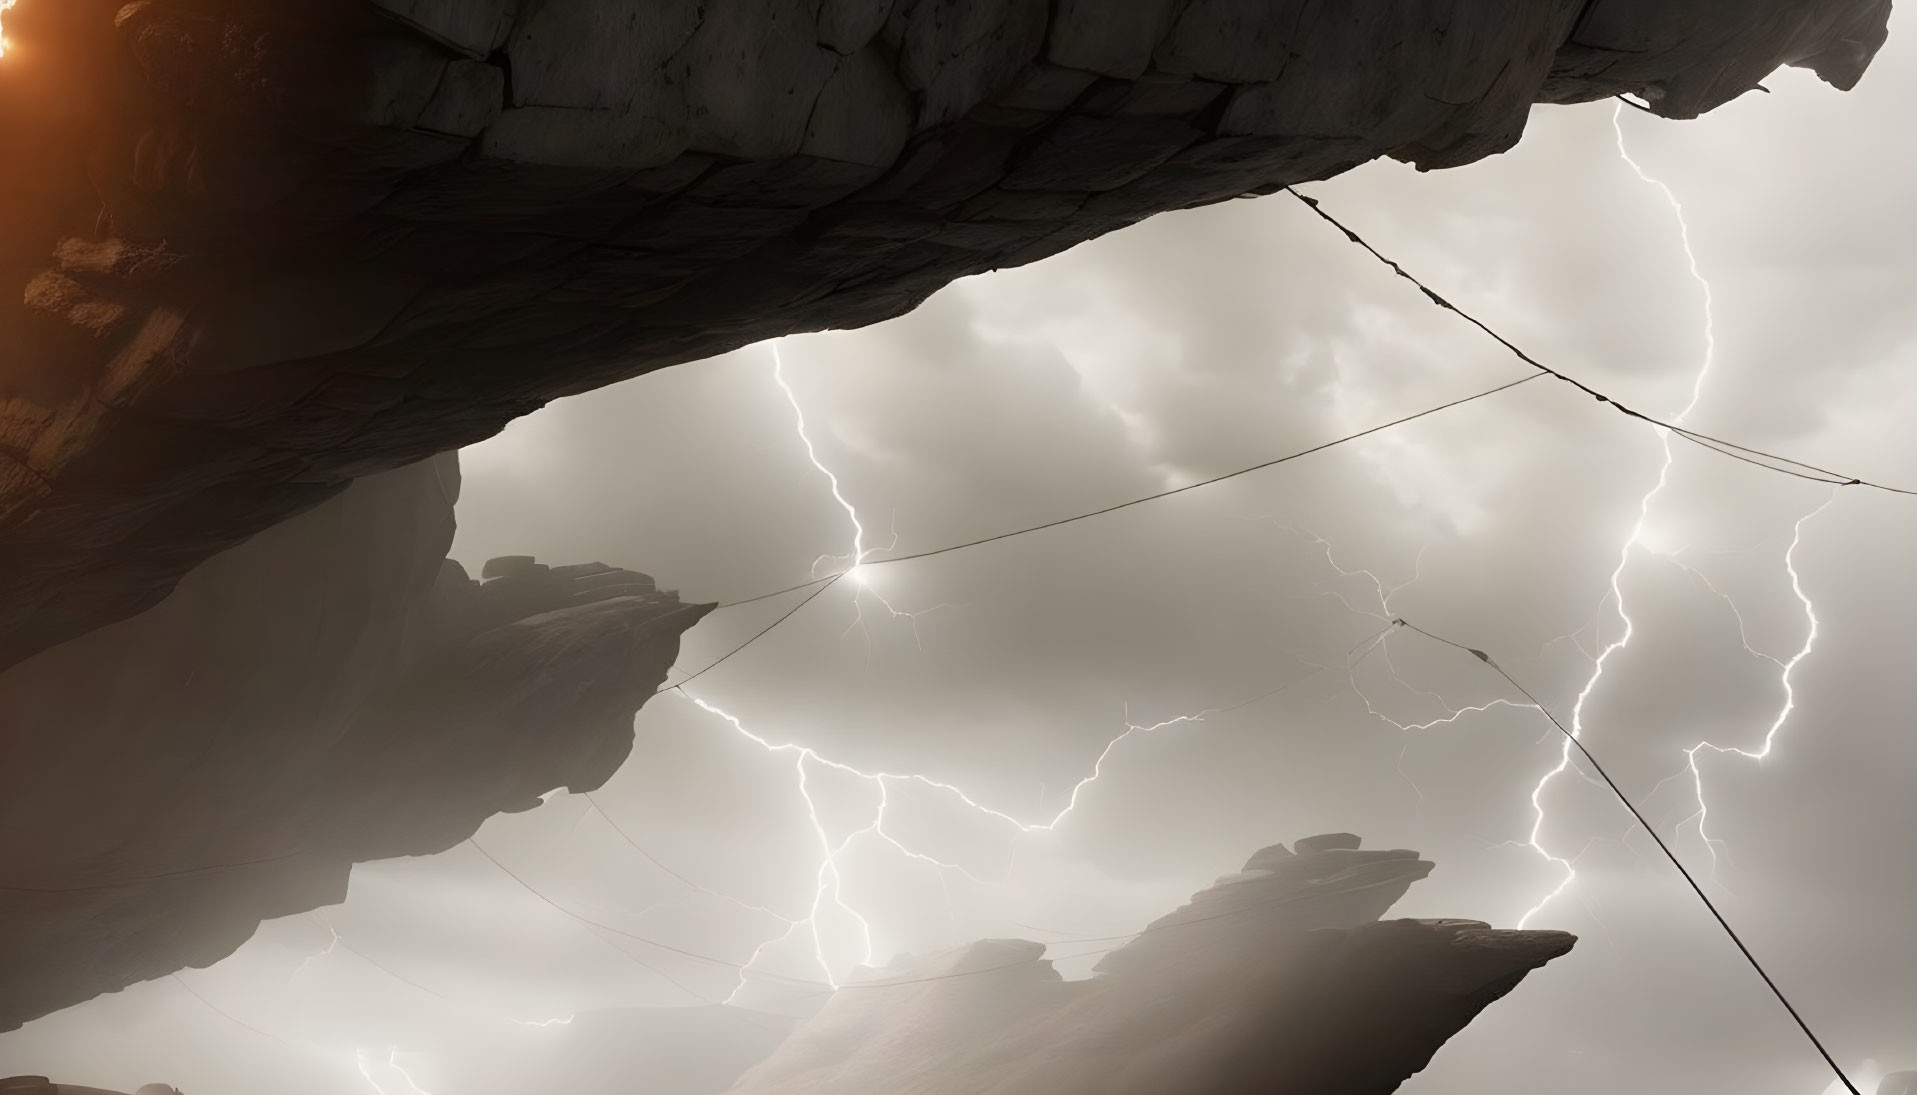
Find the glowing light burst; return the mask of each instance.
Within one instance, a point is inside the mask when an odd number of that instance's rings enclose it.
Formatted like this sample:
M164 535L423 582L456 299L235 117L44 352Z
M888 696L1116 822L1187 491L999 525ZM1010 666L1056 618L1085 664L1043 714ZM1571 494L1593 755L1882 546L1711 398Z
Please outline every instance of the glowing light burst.
M15 5L16 0L0 0L0 20L4 19L5 13ZM0 57L4 57L7 51L8 43L4 33L4 29L0 27Z
M814 577L819 577L821 564L832 560L846 564L842 574L853 588L854 618L846 633L859 629L866 634L868 655L870 651L870 633L864 618L864 596L869 593L893 619L904 619L911 628L916 646L923 648L917 625L919 617L950 605L941 604L914 612L899 611L874 585L871 570L864 565L875 549L866 547L867 530L855 505L847 498L840 479L821 458L809 431L804 411L795 391L785 376L782 355L778 341L770 343L773 360L773 377L793 411L796 432L804 448L808 461L828 482L832 498L845 513L853 531L849 553L825 554L815 559L811 571ZM895 529L891 546L896 546L897 537Z
M895 786L910 784L951 797L970 810L1014 830L1017 837L1052 830L1079 807L1085 789L1102 776L1106 762L1118 746L1131 737L1202 720L1209 712L1178 716L1149 726L1130 723L1104 746L1088 774L1073 786L1064 806L1050 820L1033 823L987 805L958 786L922 774L869 771L825 756L810 747L775 741L748 728L740 718L706 700L680 690L692 703L768 753L792 755L795 790L803 803L820 855L807 915L793 919L721 894L727 901L771 915L785 924L785 931L758 944L740 971L739 980L725 1001L734 1003L767 951L803 932L810 936L813 959L830 986L839 986L820 919L834 908L855 926L861 965L874 962L872 923L845 898L845 869L841 859L862 837L882 842L905 858L937 868L943 883L948 872L957 872L976 884L988 884L965 868L912 848L885 828ZM865 563L873 549L867 546L868 529L836 473L823 461L809 431L804 409L785 374L779 345L772 343L774 379L793 411L795 428L810 464L826 479L834 502L845 512L852 531L848 553L820 556L813 564L814 575L828 559L848 564L844 572L855 587L855 628L865 625L860 597L868 591L895 618L910 619L917 642L916 619L925 613L901 612L875 590ZM823 769L870 783L878 797L868 823L835 840L824 819L814 788L814 774Z
M1653 506L1669 485L1675 455L1671 431L1660 428L1661 461L1655 483L1640 499L1636 521L1619 549L1618 562L1611 573L1606 594L1598 609L1600 616L1606 603L1614 607L1623 631L1609 643L1601 643L1590 674L1577 695L1571 715L1571 734L1582 738L1586 706L1606 676L1612 657L1627 647L1638 631L1622 587L1624 574L1639 553L1651 554L1645 535ZM1806 521L1829 504L1828 500L1796 523L1794 538L1785 563L1793 589L1811 624L1804 646L1788 662L1759 652L1750 646L1743 616L1732 602L1705 579L1706 586L1732 606L1744 650L1778 665L1786 698L1769 730L1762 751L1755 754L1702 742L1685 751L1700 807L1694 818L1716 865L1716 851L1705 829L1708 812L1697 755L1700 751L1737 752L1762 759L1795 708L1790 676L1797 663L1809 654L1816 637L1815 608L1803 591L1793 558ZM1648 173L1629 151L1622 123L1624 104L1618 104L1611 119L1619 155L1637 177L1661 193L1676 220L1689 273L1702 294L1704 352L1688 401L1670 421L1681 426L1697 407L1717 356L1713 291L1699 264L1682 202L1668 185ZM1558 884L1527 911L1518 923L1521 928L1576 881L1575 859L1553 854L1544 844L1543 831L1549 817L1543 800L1554 780L1572 768L1572 743L1563 742L1558 763L1544 774L1532 791L1533 824L1527 846L1564 872ZM1663 559L1675 561L1674 554L1656 553ZM1685 569L1701 579L1703 574L1686 565Z

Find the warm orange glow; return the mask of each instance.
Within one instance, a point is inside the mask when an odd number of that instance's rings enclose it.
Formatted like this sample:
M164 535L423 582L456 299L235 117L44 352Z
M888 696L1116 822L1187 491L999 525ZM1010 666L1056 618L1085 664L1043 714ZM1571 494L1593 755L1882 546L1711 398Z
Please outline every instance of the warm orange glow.
M0 20L4 20L4 13L15 5L16 0L0 0ZM7 47L7 43L4 32L4 27L0 24L0 57L4 57Z

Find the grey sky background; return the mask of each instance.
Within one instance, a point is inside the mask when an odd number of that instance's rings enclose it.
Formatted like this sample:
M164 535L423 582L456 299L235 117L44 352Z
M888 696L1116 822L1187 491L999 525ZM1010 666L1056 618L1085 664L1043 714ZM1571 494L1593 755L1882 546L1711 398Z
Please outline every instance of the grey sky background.
M891 784L885 833L942 868L868 833L839 855L840 897L868 921L876 960L987 936L1078 938L1132 931L1266 844L1337 829L1422 852L1439 867L1396 911L1516 923L1564 878L1540 850L1575 862L1576 878L1530 922L1580 933L1583 943L1472 1025L1406 1091L1817 1095L1831 1078L1643 835L1604 790L1568 772L1531 797L1562 745L1537 712L1505 705L1415 730L1460 708L1519 698L1476 659L1409 634L1341 669L1386 613L1367 570L1396 591L1388 612L1488 652L1567 721L1600 651L1623 637L1612 573L1634 627L1581 708L1588 742L1660 826L1849 1068L1917 1068L1917 951L1906 926L1917 892L1912 832L1911 500L1792 481L1681 444L1623 570L1619 556L1663 461L1658 434L1548 380L1353 444L1172 500L931 560L870 568L689 689L758 736L863 769L926 774L1029 826L1054 820L1117 734L1292 687L1232 711L1127 737L1052 829L1030 833L923 785ZM1281 195L1162 217L1034 266L966 280L886 326L784 340L784 375L871 548L910 553L1080 512L1287 453L1524 375L1527 368ZM361 866L345 906L271 924L228 962L101 999L0 1038L0 1060L111 1088L164 1079L190 1092L408 1093L389 1056L434 1095L492 1095L562 1074L585 1090L644 1088L649 1064L700 1040L740 1060L816 999L817 958L807 931L766 947L732 1017L651 1012L726 998L736 972L585 928L465 845L440 857ZM1917 318L1916 162L1893 144L1917 86L1917 47L1903 14L1870 76L1846 96L1793 72L1696 123L1618 117L1630 154L1683 202L1695 257L1712 290L1715 352L1691 426L1884 482L1917 482ZM852 525L803 447L767 345L558 403L466 453L458 556L472 567L499 553L628 565L700 599L730 600L790 585L851 549ZM1612 104L1540 109L1517 151L1461 170L1424 175L1384 162L1306 189L1388 254L1546 361L1654 415L1679 412L1707 355L1703 301L1667 198L1620 157ZM640 713L634 759L595 799L647 854L711 890L796 918L811 910L822 860L790 751L773 753L686 699L669 694ZM692 891L649 861L583 798L560 795L536 812L492 820L477 842L556 902L621 930L735 963L787 930L779 919ZM1778 664L1804 647L1810 621L1784 560L1797 529L1793 564L1818 632L1790 679L1795 706L1765 761L1704 753L1707 846L1683 750L1701 740L1756 750L1787 698ZM835 842L872 823L875 785L812 763L807 784ZM720 613L691 636L681 666L700 668L785 611L790 599ZM826 901L818 948L838 977L868 955L858 923Z

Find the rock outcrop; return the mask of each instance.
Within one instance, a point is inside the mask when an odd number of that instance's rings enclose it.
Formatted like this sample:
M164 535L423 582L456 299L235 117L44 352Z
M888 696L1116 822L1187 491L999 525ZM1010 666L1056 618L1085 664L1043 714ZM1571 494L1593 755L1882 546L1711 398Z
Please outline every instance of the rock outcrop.
M1883 38L1891 0L1432 0L1365 6L1298 0L17 0L0 77L0 666L156 604L193 565L370 475L481 439L552 398L790 332L867 324L904 312L955 277L1033 261L1156 213L1323 178L1382 155L1443 168L1502 151L1518 139L1530 105L1638 92L1668 117L1690 117L1747 91L1780 63L1808 66L1841 88L1856 82Z
M1433 866L1409 851L1360 851L1356 837L1336 835L1270 848L1105 958L1089 980L1064 982L1044 957L1044 945L1014 940L989 941L881 972L842 989L771 1057L742 1076L731 1095L896 1095L900 1092L1012 1095L1237 1095L1257 1091L1344 1095L1385 1095L1424 1067L1445 1041L1536 969L1571 950L1575 937L1550 931L1498 931L1473 921L1382 921L1378 918Z
M219 961L252 935L259 921L343 901L351 863L441 851L467 839L488 816L537 806L541 794L562 787L593 789L616 771L632 744L632 715L663 681L684 632L711 607L684 604L643 575L599 565L548 568L525 560L480 583L444 557L452 536L457 462L444 458L363 479L333 499L198 567L158 606L40 654L0 675L0 972L0 1030L128 984Z

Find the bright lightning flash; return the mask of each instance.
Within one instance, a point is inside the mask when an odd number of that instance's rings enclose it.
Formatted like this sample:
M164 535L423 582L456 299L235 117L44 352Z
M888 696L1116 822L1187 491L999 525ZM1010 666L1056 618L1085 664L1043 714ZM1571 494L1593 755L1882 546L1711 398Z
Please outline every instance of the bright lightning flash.
M1615 606L1623 631L1596 654L1590 674L1578 694L1572 710L1571 735L1583 737L1585 708L1605 676L1612 657L1629 645L1637 631L1623 589L1623 575L1637 557L1654 554L1644 541L1653 506L1669 485L1675 454L1670 430L1659 429L1662 457L1656 481L1639 502L1637 519L1622 544L1598 613L1608 604ZM1710 282L1701 271L1681 201L1667 184L1650 175L1628 151L1622 122L1624 104L1617 105L1612 120L1619 155L1640 180L1659 191L1675 216L1690 275L1702 294L1704 354L1693 383L1689 400L1671 421L1680 425L1696 410L1716 357L1714 298ZM1790 673L1810 651L1818 630L1813 606L1803 590L1795 565L1795 554L1805 522L1823 509L1821 505L1796 523L1793 543L1784 561L1793 589L1811 624L1803 649L1787 661L1759 654L1779 666L1785 699L1758 753L1734 750L1702 742L1686 751L1700 806L1695 817L1702 835L1708 811L1697 756L1700 751L1733 752L1762 759L1794 710ZM1558 763L1543 775L1531 793L1534 820L1527 846L1563 872L1560 882L1519 919L1521 928L1572 885L1577 875L1573 859L1555 854L1545 847L1543 833L1548 818L1544 801L1552 782L1572 768L1572 743L1564 741ZM1741 629L1744 617L1732 605ZM1705 835L1715 863L1716 850ZM1745 642L1745 650L1758 654Z
M921 616L951 606L942 604L914 612L900 611L874 587L870 569L864 564L875 549L865 545L867 531L854 504L845 496L840 479L821 458L810 435L802 405L786 377L779 342L771 342L774 379L793 411L796 432L811 464L828 482L832 498L845 513L852 528L850 550L842 555L821 555L813 562L812 573L817 578L821 564L832 560L844 564L843 574L854 587L854 619L847 632L857 629L866 635L868 652L870 648L870 633L864 617L864 597L868 592L892 618L905 620L912 629L915 643L923 649L916 623Z
M964 868L910 848L885 828L893 787L915 785L953 798L971 810L1011 828L1015 837L1052 831L1079 807L1084 790L1101 777L1106 762L1124 740L1203 720L1214 711L1183 715L1148 725L1130 723L1103 748L1088 774L1074 785L1063 808L1045 822L1028 822L985 804L956 785L921 774L865 770L825 756L810 747L773 741L749 729L738 717L699 697L689 697L697 707L730 725L735 732L770 753L792 755L796 785L820 852L811 904L804 918L786 919L786 931L759 944L741 970L740 980L725 1002L735 1002L765 952L802 931L810 936L814 960L832 988L840 985L828 954L821 916L833 907L855 924L862 953L859 964L872 965L874 956L871 920L847 903L843 893L845 877L841 857L861 838L868 837L883 842L907 858L947 871L954 871L978 884L988 884ZM879 795L869 823L834 841L823 819L810 774L822 768L870 783Z
M1800 605L1808 624L1803 644L1787 661L1752 649L1746 640L1743 645L1747 651L1778 666L1784 698L1759 747L1754 750L1719 745L1703 740L1686 750L1688 770L1692 778L1698 809L1688 821L1696 821L1699 835L1711 855L1714 874L1718 865L1717 842L1710 837L1706 828L1709 814L1702 771L1698 762L1699 753L1707 751L1719 754L1732 754L1761 762L1769 756L1778 736L1795 710L1796 698L1792 677L1799 664L1812 652L1819 634L1819 623L1814 604L1803 589L1801 576L1796 565L1796 553L1801 545L1805 524L1829 506L1836 496L1834 489L1830 498L1795 523L1791 542L1784 555L1784 564L1793 593ZM1744 625L1741 613L1737 613L1741 633Z

